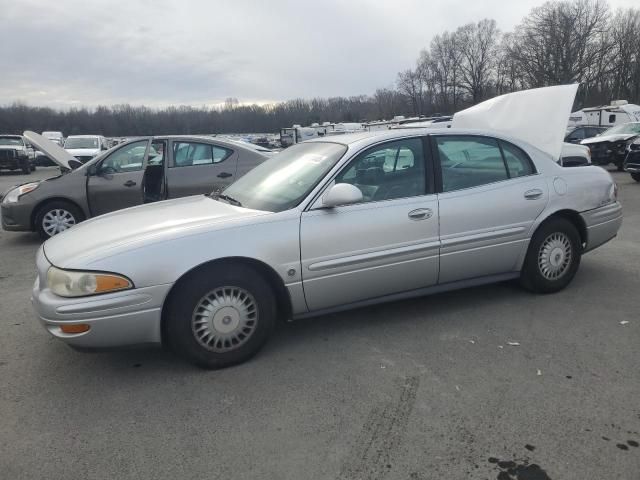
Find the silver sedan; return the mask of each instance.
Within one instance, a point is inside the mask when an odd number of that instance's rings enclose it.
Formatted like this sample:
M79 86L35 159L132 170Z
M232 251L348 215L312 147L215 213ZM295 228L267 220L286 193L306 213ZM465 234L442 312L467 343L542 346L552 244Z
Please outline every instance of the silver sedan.
M623 219L615 185L607 171L595 166L564 168L537 148L515 138L485 131L449 129L350 134L320 139L292 146L252 170L217 196L195 196L131 208L91 219L47 241L37 254L38 277L33 289L33 303L41 322L51 334L74 347L89 349L163 342L197 365L216 369L244 361L256 353L266 341L278 319L294 319L454 289L518 278L525 289L539 293L557 292L569 284L577 272L582 255L615 237Z

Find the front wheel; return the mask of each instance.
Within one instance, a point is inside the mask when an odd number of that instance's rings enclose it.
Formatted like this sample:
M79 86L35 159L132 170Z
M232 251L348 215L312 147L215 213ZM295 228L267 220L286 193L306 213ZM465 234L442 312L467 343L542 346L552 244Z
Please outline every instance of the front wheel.
M569 221L563 218L553 218L544 222L533 235L527 254L521 274L521 283L526 289L538 293L553 293L563 289L570 283L577 271L581 260L582 244L579 233L574 225Z
M41 238L47 239L72 227L76 224L84 220L84 215L80 209L71 203L63 201L50 201L42 206L39 210L35 218L35 227Z
M640 182L640 173L634 172L635 173L631 173L631 175L632 179L636 181L636 182Z
M166 342L172 349L192 363L204 368L216 369L226 367L243 362L255 355L266 342L274 327L276 315L276 303L272 290L259 273L251 267L240 264L222 264L203 268L191 274L177 286L178 289L169 301L166 320Z

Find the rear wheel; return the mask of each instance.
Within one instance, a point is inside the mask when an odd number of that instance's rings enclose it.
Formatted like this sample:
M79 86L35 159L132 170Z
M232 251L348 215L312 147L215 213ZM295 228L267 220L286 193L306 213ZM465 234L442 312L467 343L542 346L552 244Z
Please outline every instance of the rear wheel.
M580 236L575 226L569 221L563 218L552 218L543 223L533 235L521 274L521 284L527 289L537 293L552 293L563 289L570 283L577 271L580 263L582 246Z
M273 292L259 273L249 266L238 264L221 264L215 266L204 268L193 273L178 285L178 289L169 301L166 320L166 342L172 349L192 363L205 368L223 368L246 361L258 352L267 340L275 325L276 304Z
M70 228L76 224L84 220L84 215L80 209L75 205L69 202L61 201L51 201L42 206L38 211L35 220L35 226L42 239L47 239Z
M631 175L632 179L636 181L636 182L640 182L640 173L631 173Z

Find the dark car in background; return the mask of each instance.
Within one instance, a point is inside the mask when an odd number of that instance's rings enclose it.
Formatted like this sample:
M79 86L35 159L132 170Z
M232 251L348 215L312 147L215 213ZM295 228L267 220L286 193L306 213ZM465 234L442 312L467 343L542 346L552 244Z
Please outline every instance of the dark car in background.
M629 143L627 147L627 153L624 162L623 166L625 171L627 171L636 182L640 182L640 135L634 141Z
M35 151L29 142L19 135L0 135L0 170L4 169L13 171L20 170L25 174L30 174L35 168Z
M619 171L624 171L624 162L628 152L629 145L635 141L640 135L640 122L630 122L612 127L596 137L583 140L580 144L588 146L591 151L591 159L593 164L604 166L613 163Z
M237 179L269 157L243 145L209 137L187 136L160 136L133 139L105 152L84 164L62 148L33 132L25 132L26 138L59 165L63 173L59 176L14 187L3 194L1 206L3 229L11 231L36 231L44 238L49 238L88 218L117 210L162 200L221 191Z
M568 143L579 143L585 139L594 137L606 131L610 127L602 126L583 125L581 126L576 126L568 128L566 134L564 141Z

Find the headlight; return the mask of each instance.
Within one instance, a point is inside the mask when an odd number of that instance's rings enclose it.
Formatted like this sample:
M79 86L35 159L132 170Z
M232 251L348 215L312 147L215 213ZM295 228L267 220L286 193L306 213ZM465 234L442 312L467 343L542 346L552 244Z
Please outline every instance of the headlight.
M22 195L24 195L36 189L40 184L39 182L27 183L29 184L22 185L11 190L3 199L3 203L16 203Z
M628 144L627 149L631 151L636 151L640 150L640 137L635 137L637 138L632 139L626 143Z
M115 274L96 272L86 272L62 270L55 267L50 267L47 273L47 284L51 291L57 295L64 297L80 297L118 291L133 288L132 282L125 277Z

